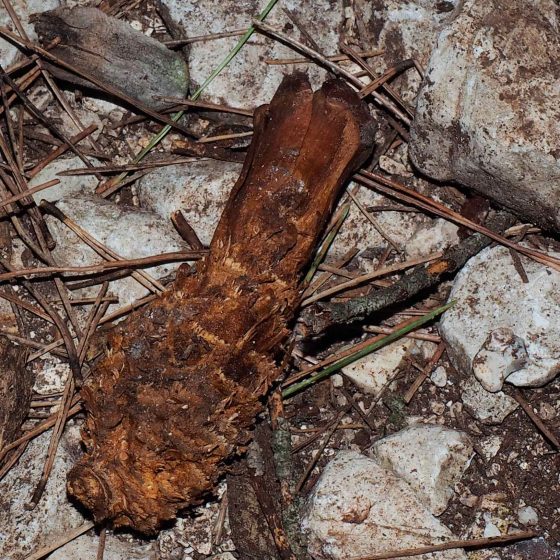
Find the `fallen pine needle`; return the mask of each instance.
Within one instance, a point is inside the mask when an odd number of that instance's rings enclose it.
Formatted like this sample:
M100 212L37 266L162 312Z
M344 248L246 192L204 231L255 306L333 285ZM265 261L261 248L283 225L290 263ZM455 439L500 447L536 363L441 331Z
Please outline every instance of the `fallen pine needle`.
M481 538L461 540L455 540L443 543L415 548L409 548L360 557L351 557L346 560L386 560L407 557L417 556L428 553L446 550L464 548L484 548L532 538L539 535L533 531L524 531L508 535L485 538Z
M63 546L94 527L94 522L87 522L73 530L64 533L53 541L52 543L43 547L34 553L25 557L24 560L39 560L43 558L47 555Z

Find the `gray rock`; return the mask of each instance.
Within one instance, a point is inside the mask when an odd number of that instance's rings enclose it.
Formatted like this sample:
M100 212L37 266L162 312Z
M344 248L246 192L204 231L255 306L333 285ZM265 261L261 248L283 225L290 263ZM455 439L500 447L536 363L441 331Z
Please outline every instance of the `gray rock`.
M39 13L57 8L60 4L60 0L11 0L11 3L20 19L23 26L30 39L33 40L37 39L33 26L29 21L29 15ZM20 50L10 42L0 38L0 63L5 69L15 62ZM11 19L3 3L0 3L0 26L5 27L11 30L15 29Z
M59 200L57 206L95 238L123 258L135 258L146 257L174 251L189 250L187 245L174 230L170 222L149 211L115 204L96 196L80 195ZM59 264L67 266L85 266L105 261L85 244L66 226L54 218L47 217L49 228L57 244L53 254ZM132 302L148 294L147 289L130 276L110 283L109 292L117 296L119 301L115 308ZM175 263L170 263L144 269L156 279L166 276L179 266ZM94 290L88 289L87 295L96 294L99 288L95 286Z
M509 414L511 414L518 406L517 402L502 391L491 393L485 390L479 382L474 377L470 377L461 383L461 398L468 411L476 418L482 422L488 424L501 424Z
M558 230L560 226L560 108L558 102L560 87L560 69L556 55L560 45L558 4L552 0L492 0L485 2L465 0L458 15L439 35L437 46L432 54L423 86L419 95L415 119L411 132L410 155L419 169L431 177L440 180L455 180L478 191L515 211L520 216L544 227Z
M308 500L301 528L308 534L309 553L318 560L334 560L365 556L385 552L443 542L454 538L450 531L428 511L408 484L392 471L384 468L375 460L353 451L340 451L324 470ZM429 557L440 560L463 560L467 558L462 550L447 550Z
M461 4L460 0L453 0L438 2L431 0L372 0L360 3L355 9L360 11L355 14L356 19L363 21L369 43L384 51L381 56L375 57L373 67L381 73L390 67L406 59L415 58L425 69L441 28L454 17L454 10ZM417 71L411 68L401 77L392 81L407 102L414 102L421 80Z
M251 39L209 86L204 90L204 96L207 100L239 107L251 108L269 102L284 76L297 69L308 71L313 86L318 88L327 74L314 64L296 65L269 65L264 61L269 58L296 58L301 57L291 49L259 34L255 34ZM247 0L240 2L233 0L163 0L172 18L184 28L187 37L218 33L247 28L253 18L257 16L264 4L257 0ZM313 22L310 32L321 50L327 55L336 54L345 18L343 3L326 0L307 2L300 0L286 0L271 11L266 20L268 24L287 30L290 36L300 40L301 35L282 8L294 11L302 22ZM213 72L239 40L239 36L209 41L197 42L190 44L189 61L190 75L194 89L202 84Z
M367 393L377 395L388 382L393 379L402 366L405 359L414 354L418 355L421 351L421 343L413 339L407 338L403 338L384 347L375 352L371 353L341 369L342 373L348 377L361 390Z
M181 210L188 222L195 231L203 244L209 245L230 192L241 171L241 164L214 160L202 160L186 164L161 167L143 177L138 183L138 197L141 206L158 214L164 220L169 221L171 215L174 211Z
M419 498L433 515L440 515L447 507L448 503L454 492L454 487L468 467L473 454L472 444L466 434L437 425L417 424L404 429L375 443L373 453L383 466L391 469L402 478L416 491Z
M42 498L34 510L27 510L26 506L40 478L50 440L52 430L47 431L32 441L19 461L0 483L0 557L15 560L21 560L31 552L51 542L52 535L57 535L78 527L86 521L75 507L69 503L66 493L66 474L80 452L80 439L77 427L71 419L60 443L52 471Z
M54 179L59 179L60 183L42 191L37 192L32 196L38 205L42 199L52 202L56 201L64 197L69 197L76 194L80 194L93 195L98 182L94 175L90 175L58 176L58 173L66 171L85 167L83 161L76 156L68 159L62 159L58 158L43 169L34 177L29 182L29 187L31 188ZM93 165L97 165L100 163L93 158L89 158Z
M520 257L529 281L524 283L516 270L508 250L500 246L486 249L470 260L456 277L449 299L457 303L445 313L440 324L440 331L448 346L449 355L456 367L469 375L473 372L486 387L494 391L499 390L503 379L517 386L530 387L541 386L555 377L560 371L560 273L524 257Z

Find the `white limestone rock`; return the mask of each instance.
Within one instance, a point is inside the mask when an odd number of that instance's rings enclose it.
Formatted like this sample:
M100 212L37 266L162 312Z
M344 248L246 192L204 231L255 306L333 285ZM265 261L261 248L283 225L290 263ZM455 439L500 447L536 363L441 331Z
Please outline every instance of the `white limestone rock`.
M511 397L507 395L502 391L491 393L485 390L476 378L470 377L461 383L461 398L468 411L476 418L482 422L488 424L501 424L509 414L510 414L518 407L518 403Z
M412 354L420 355L421 351L421 346L416 340L408 338L403 338L384 347L350 364L342 369L342 373L350 379L358 388L366 393L377 395L381 390L396 374L402 366L405 359Z
M469 375L473 372L488 390L497 391L502 387L502 379L517 386L528 387L541 386L553 379L560 371L560 273L522 256L520 256L529 281L524 283L515 268L508 250L500 246L486 249L470 260L456 277L449 299L457 303L445 313L440 323L440 333L447 343L449 354L455 366Z
M60 0L11 0L11 3L21 22L27 34L31 40L36 40L37 36L34 30L34 26L29 22L30 15L43 12L57 8L61 5ZM10 65L14 63L20 52L18 48L10 42L0 38L0 63L4 69L7 69ZM17 34L15 27L3 3L0 3L0 27L6 27Z
M115 204L99 197L83 195L60 199L56 206L76 222L96 239L123 258L134 258L147 257L173 251L190 250L187 245L174 230L170 221L165 221L153 212ZM61 266L86 266L106 261L85 244L66 226L53 217L47 217L47 223L57 245L53 253L55 259ZM110 310L127 304L147 295L148 290L134 279L129 277L111 282L109 292L119 298L119 303L111 306ZM154 278L159 279L169 274L178 267L178 263L170 263L144 269ZM99 286L87 292L90 296L98 292Z
M424 505L435 515L440 515L447 507L448 503L454 492L454 485L458 482L469 465L473 455L472 444L466 434L439 425L417 424L402 430L375 443L372 451L381 464L386 468L390 468L413 488Z
M446 386L448 380L448 376L446 368L442 366L438 366L432 373L430 376L432 382L437 388L442 388Z
M490 435L478 441L478 448L482 453L484 457L487 462L491 461L499 452L503 443L503 439L499 436L495 435Z
M153 542L144 543L133 540L127 540L120 538L109 532L106 538L103 558L109 560L153 560L155 557ZM96 558L99 545L99 536L93 532L89 532L71 541L48 556L48 560L84 560Z
M429 63L424 83L419 94L409 147L412 160L421 171L431 177L443 181L454 180L478 191L515 211L519 215L546 228L558 230L560 225L560 107L557 100L560 87L560 67L557 63L556 53L560 47L560 13L555 0L492 0L486 1L464 0L457 16L441 32Z
M355 451L340 451L324 470L308 500L301 527L308 537L309 553L318 560L338 560L363 556L410 547L415 547L442 542L454 538L450 531L430 513L407 483L390 470L384 468L374 459L366 457ZM462 550L451 550L419 556L420 560L463 560L467 558Z
M26 509L26 505L30 500L41 475L52 431L50 430L32 440L21 458L0 483L0 558L9 558L13 560L21 560L33 551L49 543L53 535L57 535L78 527L86 521L81 514L68 500L66 493L66 474L80 453L80 440L79 431L73 420L70 420L60 443L54 464L42 498L33 510Z
M473 359L472 364L473 373L487 391L494 392L501 390L505 379L512 373L525 366L528 358L524 341L515 335L511 329L503 327L490 332L477 354Z
M86 167L84 163L78 156L65 159L58 158L48 165L29 181L29 189L54 179L59 179L60 183L34 194L33 198L38 205L42 199L50 202L54 202L64 197L68 197L79 194L93 195L98 182L94 175L57 176L59 172ZM99 162L93 158L89 158L93 165L99 165Z
M141 206L158 214L164 220L168 221L172 213L177 210L181 211L204 245L209 245L230 192L241 171L241 164L214 160L203 160L184 164L161 167L143 177L138 183L138 197Z
M308 71L313 87L318 87L326 77L326 73L314 64L268 65L265 59L300 58L293 50L261 34L255 34L228 65L204 91L205 100L238 107L251 108L269 102L284 76L298 70ZM247 29L263 7L263 3L257 0L246 0L242 2L231 0L164 0L172 18L184 28L187 37L226 32L238 29ZM343 3L320 0L309 2L302 0L285 0L282 5L274 8L267 17L266 23L281 29L294 38L301 39L301 34L283 10L293 10L304 25L312 24L309 30L323 53L329 55L337 53L345 18ZM240 37L230 37L222 39L192 43L189 47L189 69L193 88L200 86L211 74L238 42Z
M57 357L47 353L40 358L31 363L35 374L34 391L40 395L48 395L54 393L63 391L70 372L70 368L67 362L62 360Z
M530 506L523 506L518 509L518 516L519 522L523 525L530 526L534 526L538 524L539 520L538 514L534 508Z
M428 256L437 252L444 251L450 247L460 242L459 238L457 234L458 228L455 224L443 219L436 219L427 224L421 223L406 244L406 254L409 259Z
M362 20L370 43L380 49L384 50L384 54L374 59L373 67L381 73L390 67L406 59L416 59L424 69L427 64L432 50L435 46L438 35L444 25L453 19L457 7L461 4L461 0L450 0L438 2L431 0L372 0L358 4L360 13L356 13L356 18ZM414 103L421 79L416 69L410 69L400 78L392 81L407 102Z

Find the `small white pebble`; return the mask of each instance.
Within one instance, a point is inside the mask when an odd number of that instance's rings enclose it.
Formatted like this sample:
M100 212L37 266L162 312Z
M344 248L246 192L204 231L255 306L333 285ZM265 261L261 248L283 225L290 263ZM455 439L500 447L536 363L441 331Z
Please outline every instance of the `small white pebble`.
M433 384L437 387L442 388L446 386L447 382L447 372L445 368L439 365L431 374L430 378Z
M536 511L533 507L529 506L519 507L518 514L518 518L520 523L524 525L532 526L533 525L537 525L539 520L538 515Z
M486 522L483 535L484 538L496 537L501 535L501 533L497 526L493 523L489 514L485 512L484 517L485 522Z
M440 402L434 402L430 404L430 407L433 413L439 416L443 414L445 410L445 404Z
M344 383L343 376L339 374L335 374L331 376L331 383L334 388L339 388L343 387Z

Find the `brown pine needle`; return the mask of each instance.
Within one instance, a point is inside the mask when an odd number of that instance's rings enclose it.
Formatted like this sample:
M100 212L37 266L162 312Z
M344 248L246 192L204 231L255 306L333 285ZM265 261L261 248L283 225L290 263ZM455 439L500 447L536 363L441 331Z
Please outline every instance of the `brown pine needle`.
M8 206L25 198L33 194L47 189L51 187L60 183L60 179L54 179L28 189L25 191L0 201L0 207L4 207Z
M291 58L289 59L265 59L265 63L269 65L307 64L313 62L306 58ZM359 57L368 58L379 56L386 52L383 50L372 50L368 51L358 51ZM327 56L325 58L332 62L343 62L351 60L349 56L344 54L337 55Z
M387 560L405 557L411 557L438 551L463 548L485 548L533 538L539 535L533 531L522 531L514 534L494 537L459 540L455 540L443 543L414 548L410 548L359 557L351 557L347 560Z
M354 179L367 186L414 206L458 224L480 233L507 247L513 248L520 253L556 270L560 271L560 259L518 244L464 217L460 214L429 198L407 187L400 183L382 175L362 170L354 175Z
M94 527L94 522L87 522L73 530L67 531L60 535L49 544L41 548L34 553L25 557L24 560L40 560L49 554L75 539L88 531Z
M155 266L164 263L183 261L198 260L208 253L206 251L181 251L177 252L171 252L153 256L134 259L112 261L89 266L77 267L53 267L31 268L14 270L10 272L0 274L0 282L4 282L12 279L30 276L34 277L45 276L49 276L57 274L86 274L99 273L111 269L120 269Z

